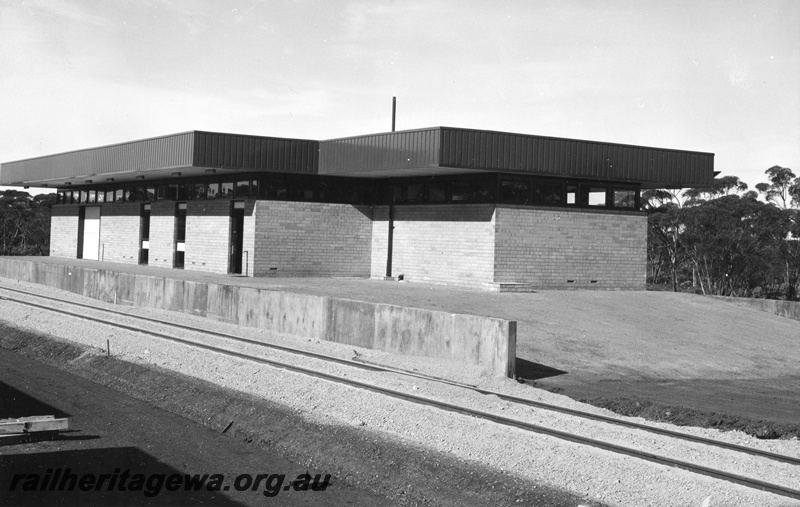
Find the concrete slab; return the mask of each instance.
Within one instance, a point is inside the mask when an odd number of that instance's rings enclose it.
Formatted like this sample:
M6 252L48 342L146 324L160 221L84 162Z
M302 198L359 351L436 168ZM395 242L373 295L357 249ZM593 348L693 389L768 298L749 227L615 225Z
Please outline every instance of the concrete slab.
M376 342L375 331L375 305L369 303L349 300L327 299L328 326L326 336L326 340L374 349L382 349Z

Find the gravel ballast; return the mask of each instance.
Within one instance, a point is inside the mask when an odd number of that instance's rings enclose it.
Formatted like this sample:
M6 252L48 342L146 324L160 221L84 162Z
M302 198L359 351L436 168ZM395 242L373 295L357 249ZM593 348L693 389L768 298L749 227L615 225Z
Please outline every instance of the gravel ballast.
M710 497L709 505L800 505L781 497L659 465L520 430L501 427L493 423L414 404L295 373L184 346L76 318L58 316L7 301L0 301L2 320L19 328L65 339L93 348L96 354L105 353L107 339L114 359L170 370L261 399L280 404L311 423L335 432L337 428L355 428L365 435L387 436L410 448L424 449L534 485L566 491L584 500L613 505L700 505ZM634 430L528 407L520 407L491 396L394 374L368 372L322 361L201 336L195 333L153 324L152 329L338 375L457 404L687 461L800 489L800 472L796 466L757 459ZM375 362L444 377L517 396L609 415L607 411L575 402L568 398L503 379L493 378L460 364L417 358L401 358L375 351L330 343L305 340L168 312L129 308L132 312L338 357ZM800 446L796 440L759 440L738 432L725 432L696 428L680 428L684 432L800 457ZM25 289L103 306L85 298L37 286L18 284Z

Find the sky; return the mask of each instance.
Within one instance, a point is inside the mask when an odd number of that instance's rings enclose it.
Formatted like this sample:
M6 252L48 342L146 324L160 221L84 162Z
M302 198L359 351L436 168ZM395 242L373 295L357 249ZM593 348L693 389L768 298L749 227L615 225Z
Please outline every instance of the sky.
M475 1L471 0L265 0L219 1L203 0L0 0L0 158L3 162L193 130L314 139L328 139L391 130L391 97L397 96L397 130L451 126L709 152L715 153L715 170L742 178L752 189L770 166L780 165L800 174L800 1L794 0L632 0Z

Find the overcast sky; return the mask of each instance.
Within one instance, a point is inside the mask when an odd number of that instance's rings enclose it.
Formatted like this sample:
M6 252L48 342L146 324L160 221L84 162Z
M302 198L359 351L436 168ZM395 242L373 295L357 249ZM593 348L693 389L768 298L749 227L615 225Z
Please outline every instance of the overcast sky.
M8 161L191 130L319 139L387 131L391 129L391 97L397 96L397 130L443 125L713 152L716 170L743 178L752 188L772 165L788 166L800 175L800 0L682 1L475 1L455 0L363 1L279 0L256 1L144 0L0 0L0 161Z

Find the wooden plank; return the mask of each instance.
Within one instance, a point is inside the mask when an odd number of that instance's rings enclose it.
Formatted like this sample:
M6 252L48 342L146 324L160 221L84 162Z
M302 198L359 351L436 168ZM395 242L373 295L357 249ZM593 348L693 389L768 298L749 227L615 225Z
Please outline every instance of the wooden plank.
M46 431L65 430L69 428L68 418L55 419L53 418L25 418L26 420L0 423L0 434Z
M63 419L42 420L25 422L25 432L33 432L61 430L67 430L69 427L69 423L67 418L61 418Z
M25 422L4 422L0 424L0 434L5 434L22 433L25 428Z
M30 421L47 420L51 420L55 419L54 415L44 415L40 416L32 416L19 418L16 420L23 421Z
M19 422L32 421L45 419L49 419L51 420L56 418L52 415L43 415L39 416L32 416L17 418L12 418L0 419L0 424L8 422Z

